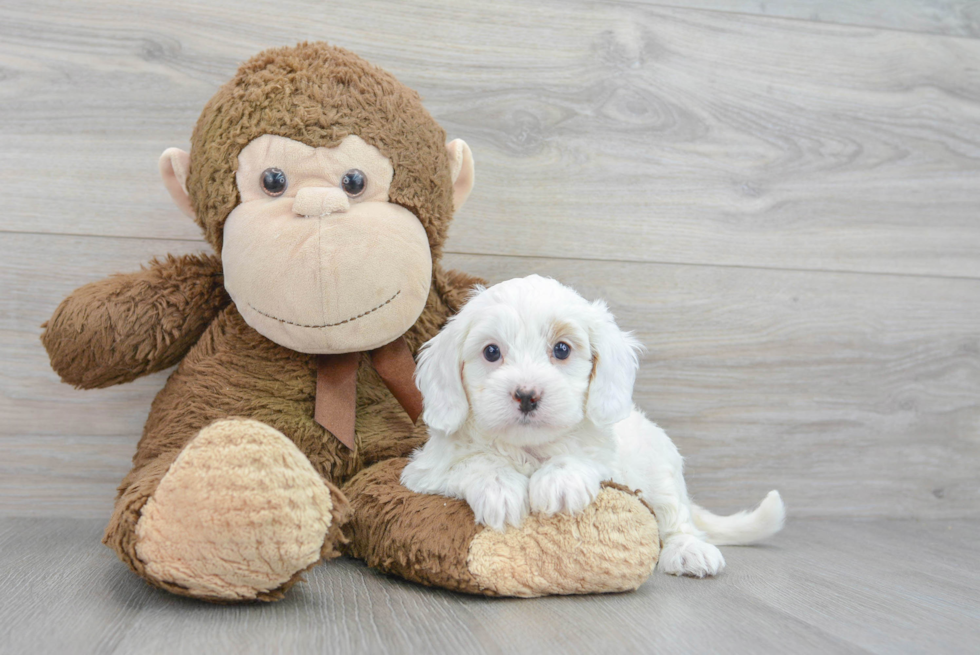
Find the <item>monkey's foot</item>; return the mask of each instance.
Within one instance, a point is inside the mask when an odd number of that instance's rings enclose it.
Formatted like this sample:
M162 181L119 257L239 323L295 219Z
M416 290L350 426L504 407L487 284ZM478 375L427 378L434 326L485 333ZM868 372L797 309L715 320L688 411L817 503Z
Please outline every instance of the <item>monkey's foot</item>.
M161 586L178 593L213 601L278 600L303 572L326 558L338 556L337 546L342 539L339 527L348 502L336 488L324 482L301 451L279 431L254 420L229 419L216 422L205 428L183 449L143 508L136 529L136 553L145 566L146 575Z
M580 594L629 591L641 586L655 568L659 552L658 528L652 513L637 497L620 487L606 486L592 504L575 516L560 514L549 517L530 515L519 528L510 527L502 534L475 524L472 511L464 501L411 492L398 482L407 459L391 459L375 465L356 475L343 489L351 501L353 515L343 529L349 540L348 552L375 567L417 582L474 594L530 597L557 594Z

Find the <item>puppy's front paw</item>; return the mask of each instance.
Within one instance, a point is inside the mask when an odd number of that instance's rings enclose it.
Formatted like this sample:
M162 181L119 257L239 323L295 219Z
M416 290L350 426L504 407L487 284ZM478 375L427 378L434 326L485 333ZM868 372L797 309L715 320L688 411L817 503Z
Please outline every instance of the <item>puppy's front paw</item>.
M499 532L503 532L508 524L518 528L528 513L528 481L527 477L511 469L504 469L497 472L487 481L475 487L466 494L466 499L474 514L477 523L486 525Z
M683 534L677 534L668 538L664 545L660 558L659 568L666 573L674 575L683 575L700 578L717 575L725 568L725 560L718 548L691 535Z
M586 466L579 466L569 463L555 466L549 465L541 468L531 477L529 485L530 506L532 511L549 516L561 512L576 514L584 509L595 499L601 489L601 481L598 472Z

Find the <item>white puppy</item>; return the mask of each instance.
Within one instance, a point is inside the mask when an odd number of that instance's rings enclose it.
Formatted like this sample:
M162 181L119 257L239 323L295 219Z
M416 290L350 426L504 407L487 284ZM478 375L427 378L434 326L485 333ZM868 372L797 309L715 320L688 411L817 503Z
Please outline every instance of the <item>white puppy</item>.
M415 453L401 475L402 484L417 492L438 494L467 500L477 521L499 531L519 525L528 513L579 512L595 499L603 480L612 480L638 490L657 518L663 543L659 566L664 572L702 577L720 572L726 563L716 545L751 543L780 531L786 514L778 492L772 491L754 512L719 517L691 503L683 477L682 457L665 433L631 404L640 344L618 327L603 301L590 302L554 280L534 275L477 290L460 312L421 350L416 380L424 398L424 416L431 439Z

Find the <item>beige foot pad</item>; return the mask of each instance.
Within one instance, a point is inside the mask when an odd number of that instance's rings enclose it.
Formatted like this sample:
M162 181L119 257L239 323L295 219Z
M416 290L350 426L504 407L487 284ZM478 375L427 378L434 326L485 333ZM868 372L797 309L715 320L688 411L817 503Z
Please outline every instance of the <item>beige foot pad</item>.
M659 539L656 521L647 507L634 495L618 488L605 488L594 503L578 516L529 517L520 528L500 533L475 525L473 515L465 502L432 495L415 494L398 483L406 459L383 461L356 475L344 489L353 509L353 518L343 528L349 540L349 552L377 568L417 582L475 594L529 597L556 594L580 594L628 591L637 588L648 578L656 565L659 552Z
M467 564L470 573L482 588L491 589L499 595L524 597L630 591L638 588L655 569L659 552L659 536L656 522L651 512L632 494L616 488L604 488L591 505L576 516L560 514L551 517L529 516L519 528L509 528L503 533L484 528L471 541Z
M337 515L337 506L345 501L331 498L331 491L297 447L280 432L262 423L242 418L219 421L202 430L181 452L143 509L136 530L136 551L148 575L170 589L203 599L231 601L275 599L300 573L315 564L333 547L325 545Z

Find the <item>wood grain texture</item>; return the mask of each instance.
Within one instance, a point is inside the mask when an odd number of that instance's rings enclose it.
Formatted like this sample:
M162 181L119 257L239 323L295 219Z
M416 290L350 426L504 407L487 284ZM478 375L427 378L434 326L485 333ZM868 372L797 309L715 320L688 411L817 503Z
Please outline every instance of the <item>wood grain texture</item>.
M563 653L574 655L599 652L714 653L813 653L972 652L980 636L980 580L973 564L980 527L975 521L878 521L808 520L792 522L766 546L724 549L729 567L723 575L713 580L680 579L656 573L637 592L606 596L517 599L483 599L429 589L377 574L356 561L340 559L316 568L281 603L216 607L167 594L144 584L99 543L102 526L98 520L0 519L0 653L312 653Z
M636 402L675 439L687 459L689 487L702 505L728 511L754 504L771 488L779 488L796 516L958 517L980 515L980 491L976 482L980 452L980 281L877 275L461 255L449 255L446 264L495 281L533 273L551 275L578 288L585 296L606 298L625 329L633 329L646 346L636 389ZM125 473L151 402L167 373L106 390L75 391L57 380L38 341L39 326L73 287L117 271L133 270L154 255L194 251L196 243L95 237L7 234L0 241L0 287L15 290L0 298L0 354L4 363L0 387L0 514L108 516L115 486ZM35 272L38 254L62 265Z
M693 0L682 2L672 2L668 1L657 4L796 19L814 22L824 22L974 38L980 37L980 4L973 0L862 0L858 2L849 2L838 0L794 0L790 2L774 2L770 0Z
M667 430L686 458L688 487L700 504L732 511L756 502L771 488L780 489L795 515L919 517L979 515L980 491L976 475L980 448L980 282L881 275L834 274L713 267L452 256L452 265L495 281L532 273L554 276L576 288L588 298L606 298L622 326L633 331L648 349L642 358L634 396L638 406Z
M419 2L187 2L180 0L43 0L0 3L0 181L5 191L0 216L0 518L0 533L0 653L311 652L443 653L748 652L972 652L980 641L980 582L974 562L980 527L980 50L978 4L961 0L841 0L646 2L423 0ZM200 109L242 60L266 47L324 38L362 54L421 92L437 121L473 146L478 186L451 231L446 264L496 281L533 272L552 275L610 303L619 320L648 346L636 388L637 403L668 430L686 456L688 485L699 502L721 512L737 510L779 487L789 505L789 527L764 547L724 549L730 569L716 581L681 580L657 574L636 593L601 597L488 600L421 588L344 559L316 569L284 602L272 605L213 607L161 593L135 577L98 541L152 401L168 372L106 390L81 392L59 383L39 342L40 324L73 288L164 254L202 250L200 230L172 207L157 177L156 158L167 145L185 146Z
M113 0L74 3L44 1L0 6L0 180L17 191L7 199L0 230L199 240L198 229L172 209L156 178L155 157L168 145L185 145L200 108L241 60L266 46L327 38L385 67L422 93L432 113L450 132L471 142L477 162L477 187L451 233L450 252L978 277L980 267L980 40L641 4L569 2L338 3L280 2L272 12L264 3L209 4Z

